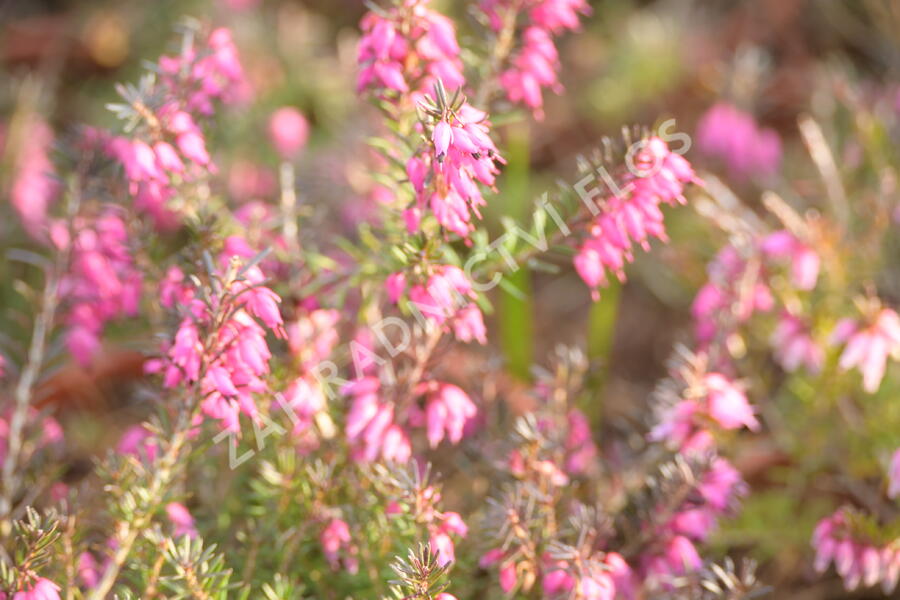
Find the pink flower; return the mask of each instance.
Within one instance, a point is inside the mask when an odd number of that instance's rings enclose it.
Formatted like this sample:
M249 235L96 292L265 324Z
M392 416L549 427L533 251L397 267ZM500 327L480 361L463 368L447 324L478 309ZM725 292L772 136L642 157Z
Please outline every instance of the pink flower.
M659 414L657 424L650 432L649 439L656 441L668 440L671 446L683 452L707 450L713 446L712 436L707 430L710 419L725 429L737 429L744 426L752 430L759 429L759 423L750 404L741 388L719 373L705 373L700 378L701 388L688 387L677 401L661 403L657 408Z
M268 126L268 131L271 142L283 160L290 160L296 157L306 144L309 136L309 126L304 116L295 108L286 106L278 109L271 115Z
M615 585L611 576L606 571L592 571L584 577L579 580L582 595L585 600L614 600L616 592Z
M751 268L751 263L734 246L728 245L722 248L708 267L709 281L700 290L695 298L692 308L692 315L695 320L695 334L702 348L714 340L723 340L741 324L747 321L757 312L765 312L773 309L774 301L763 273L758 269Z
M82 365L89 364L100 345L100 337L107 322L118 318L137 315L142 288L142 274L134 263L128 243L129 236L121 212L109 204L96 217L77 217L73 224L74 235L71 245L71 265L60 285L60 293L68 302L66 343L71 354Z
M54 140L54 134L48 124L38 117L33 116L25 119L19 132L19 146L7 154L14 157L10 201L28 234L35 239L45 240L47 235L48 219L48 210L58 194L60 185L53 176L54 169L49 157L49 152Z
M40 577L30 584L26 584L17 592L12 596L12 600L60 600L59 594L60 587L46 578Z
M817 571L824 572L833 561L837 572L844 581L845 588L850 592L861 585L871 587L880 581L885 594L892 594L900 577L900 552L890 544L880 548L869 541L857 537L849 519L849 509L843 508L819 522L812 536L812 545L816 552L815 567Z
M801 320L788 312L784 312L780 317L779 322L771 338L771 343L776 359L786 371L792 372L803 366L811 373L818 373L824 361L824 353L811 337L807 327Z
M148 461L154 462L158 452L158 446L152 433L143 425L135 425L128 428L119 440L117 447L117 451L123 454L134 456L142 460L145 455Z
M194 519L187 509L183 504L175 502L170 502L165 507L166 513L169 520L173 526L173 537L181 537L186 535L191 538L195 538L198 534L194 524Z
M733 505L736 498L747 493L746 485L743 481L739 472L726 460L720 457L715 459L710 469L705 473L698 487L698 491L705 502L716 512L723 512Z
M434 122L431 134L432 144L423 148L407 162L407 173L416 195L416 207L421 213L429 208L438 222L445 230L466 238L474 229L473 218L481 218L480 207L486 205L481 186L493 189L498 170L497 163L503 163L491 138L487 114L464 103L458 110ZM417 215L412 224L417 224L420 220Z
M464 342L475 340L482 344L486 343L486 331L481 311L473 300L477 297L472 288L472 284L462 270L452 265L436 266L425 284L415 284L409 290L409 306L417 317L430 320L439 325L448 325L447 329L452 328L457 339ZM395 287L393 293L402 281L394 279L390 284Z
M299 361L302 369L311 369L329 357L340 339L337 328L342 316L339 311L332 309L315 309L310 311L300 310L296 319L285 326L288 345L291 352Z
M564 30L574 30L579 28L579 15L587 15L592 12L586 0L538 0L529 3L529 24L522 34L522 43L510 60L510 67L499 76L500 83L511 102L523 104L531 109L536 119L543 120L543 89L547 88L557 93L563 91L558 79L559 59L553 36L559 34ZM503 22L498 10L522 10L507 0L481 0L480 4L495 31L500 31Z
M406 278L405 274L401 272L390 274L385 282L385 288L390 302L396 304L402 295L406 287Z
M542 589L545 596L552 598L570 590L574 587L575 581L571 574L567 571L568 563L565 561L555 561L548 564L545 568L542 578Z
M427 436L430 446L434 448L446 437L451 443L456 444L462 439L465 425L471 419L477 414L477 408L464 391L455 385L445 383L429 382L419 386L419 393L426 393L426 416Z
M380 457L387 461L404 463L411 458L411 445L406 431L395 422L395 410L393 404L380 399L381 384L376 377L364 377L353 381L343 387L343 393L350 395L352 399L345 426L345 432L349 441L355 446L353 455L356 460L371 462Z
M448 123L444 121L440 121L435 125L432 136L435 156L438 161L442 162L453 139L452 129Z
M454 90L464 85L463 66L459 57L460 49L456 39L455 27L450 19L427 8L428 0L410 0L402 4L376 12L368 12L361 21L362 36L358 48L358 62L360 69L357 81L357 91L371 90L383 97L392 97L408 94L412 85L416 85L414 96L431 90L439 78L447 89Z
M352 574L358 572L358 562L356 558L357 550L353 544L348 524L340 518L332 518L320 534L320 542L324 555L333 569L338 570L342 563L347 571Z
M771 129L763 129L758 126L752 115L744 112L727 103L721 102L712 106L702 117L697 128L697 140L699 151L708 156L718 158L724 162L733 178L741 179L754 176L770 176L779 170L781 159L781 142L777 133Z
M870 393L877 391L884 375L888 355L895 356L900 355L900 318L892 309L882 308L869 326L861 327L851 320L844 320L839 323L832 337L832 341L847 341L839 360L839 368L844 371L857 367L863 375L863 388Z
M510 561L501 566L499 573L499 582L502 590L508 594L517 586L517 577L516 566L514 562Z
M589 422L584 414L579 409L571 409L567 416L568 429L565 444L567 454L565 466L567 471L573 475L582 473L586 471L590 463L597 456L597 448L594 442Z
M267 328L280 337L284 337L283 322L278 309L279 297L261 284L265 277L257 265L244 270L244 278L229 282L224 306L218 306L218 297L207 302L198 297L194 298L183 308L184 316L164 359L149 363L151 371L163 371L165 387L173 388L183 383L191 385L198 384L203 395L201 409L207 416L220 421L225 430L239 432L239 416L241 412L253 420L259 419L253 395L270 391L264 379L268 374L271 355L266 339ZM228 316L223 322L218 320L219 313ZM236 240L231 240L231 247L240 246ZM220 259L227 262L227 254ZM215 330L201 332L215 326Z
M673 573L682 573L699 569L702 565L702 561L693 543L684 536L675 536L669 542L666 549L665 557Z
M771 234L761 241L760 248L765 255L774 258L786 258L791 261L792 269L792 281L797 288L803 290L810 290L814 288L817 280L820 266L820 260L817 253L809 246L801 241L788 231L782 230Z
M456 339L462 342L470 342L474 340L483 345L487 343L486 328L483 319L482 312L474 302L470 302L457 313L453 321L453 328Z
M620 186L625 193L618 195L604 195L601 202L591 199L596 205L596 215L588 230L588 236L577 252L574 261L576 270L592 291L594 301L599 299L598 288L607 284L607 272L612 272L620 281L625 279L624 266L633 259L633 246L637 244L647 251L651 238L667 241L661 204L682 204L686 202L682 192L686 184L699 181L688 162L681 156L670 151L666 143L659 138L653 137L644 141L635 154L633 162L634 172L626 175ZM597 185L607 185L598 180Z
M94 588L99 581L102 574L101 567L90 552L82 552L78 557L78 562L77 569L79 578L87 589Z
M709 415L719 423L724 429L736 429L744 426L754 431L759 428L759 423L755 417L753 410L742 390L724 376L718 373L709 373L704 378L704 383L706 387Z

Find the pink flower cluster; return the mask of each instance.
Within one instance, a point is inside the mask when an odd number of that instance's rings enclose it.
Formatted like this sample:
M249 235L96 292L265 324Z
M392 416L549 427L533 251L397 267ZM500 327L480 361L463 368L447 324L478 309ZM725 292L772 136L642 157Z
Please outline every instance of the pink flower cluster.
M861 324L856 320L848 318L842 319L836 326L830 341L835 344L846 343L839 360L840 369L846 371L855 367L862 373L864 389L871 394L877 391L884 375L888 356L897 359L900 355L900 318L894 310L887 308L882 308L868 320L868 324Z
M592 435L589 421L582 411L572 408L567 415L567 433L565 441L565 448L566 452L564 468L569 474L574 475L584 473L588 470L591 463L597 456L598 451Z
M431 448L436 448L445 437L451 444L457 444L462 440L466 424L477 415L477 408L466 393L460 388L451 384L434 381L427 381L419 384L415 390L416 394L424 397L425 407L424 412L415 405L411 408L409 416L409 423L412 427L425 425L427 439Z
M394 403L382 398L381 383L377 377L368 376L352 381L344 387L343 392L352 397L351 407L348 413L345 428L346 435L353 448L353 456L356 460L370 462L380 458L386 461L404 463L410 460L412 453L411 443L407 432L396 422L395 407Z
M406 405L393 402L385 397L390 393L376 376L366 376L351 382L344 387L344 393L353 397L345 428L347 438L354 446L354 457L358 460L369 462L380 458L386 461L405 463L411 459L412 449L408 428L425 428L426 437L431 448L436 448L444 438L455 445L462 440L469 424L477 413L477 407L463 390L455 385L434 381L424 381L417 384L413 391L414 401Z
M820 258L813 248L799 239L793 234L785 230L779 230L763 238L760 243L760 249L766 258L785 260L791 265L791 282L797 289L807 291L813 289L817 283L820 267Z
M48 579L42 577L38 577L29 583L23 584L21 589L10 596L11 600L60 600L60 587ZM8 595L4 592L0 592L0 600L7 600Z
M633 599L636 587L633 571L621 555L615 552L592 551L587 557L579 557L579 561L554 560L549 553L543 554L541 568L541 589L546 600L573 597L572 594L578 592L576 597L593 600ZM497 548L486 552L479 561L479 567L488 568L498 564L499 584L504 593L510 594L521 584L519 569L514 553Z
M758 261L751 261L744 257L735 246L727 245L720 250L714 259L707 267L708 281L698 292L691 307L691 311L695 327L695 336L702 349L715 340L721 341L736 330L739 325L745 323L755 312L766 312L772 309L775 304L767 279Z
M715 458L697 486L697 498L687 502L676 511L671 518L654 532L654 542L649 550L640 559L641 571L650 581L651 586L667 587L674 576L699 569L703 562L695 545L706 540L717 525L718 518L732 510L737 498L746 493L746 486L737 470L723 458Z
M37 117L32 117L23 124L20 146L15 150L15 156L10 193L10 202L18 214L26 231L35 239L43 240L47 237L48 211L59 190L59 184L53 176L54 169L49 157L49 151L54 140L53 132L47 123ZM0 150L3 146L3 131L0 129Z
M441 227L466 239L473 230L472 215L481 218L479 207L484 206L485 202L479 183L493 189L498 169L496 163L503 161L489 135L490 131L486 113L474 108L466 102L456 111L452 111L434 124L431 133L431 145L409 159L406 165L407 175L414 189L416 198L415 206L406 210L404 214L410 233L418 231L424 211L429 208Z
M70 268L60 283L60 295L68 302L66 344L73 357L82 365L88 365L100 346L100 337L107 321L137 314L142 290L142 274L134 263L128 243L129 233L120 212L112 205L107 205L97 217L78 217L73 221L71 234L61 223L54 224L51 230L51 237L59 249L70 248Z
M338 333L335 328L340 320L340 314L337 310L317 308L309 311L299 308L301 312L291 321L285 327L289 349L297 364L299 374L288 386L283 395L284 407L292 411L293 417L293 428L292 433L297 443L297 450L305 453L317 448L319 442L312 428L316 416L326 410L326 398L316 370L319 365L329 357L338 341Z
M358 50L358 63L360 67L357 83L357 91L371 90L383 96L388 90L401 94L413 93L413 99L430 90L439 79L447 89L455 90L464 86L463 66L459 56L460 51L453 22L446 17L428 8L429 0L401 0L394 6L383 11L366 13L361 22L362 36Z
M173 537L178 538L185 536L192 538L197 537L198 533L195 527L195 522L194 518L183 504L176 502L171 502L166 505L165 510L168 519L173 527Z
M794 290L811 291L817 284L821 260L812 247L788 231L780 230L758 239L743 252L731 245L723 247L708 267L708 281L697 293L692 308L697 341L703 349L715 341L723 342L757 312L769 312L776 304L770 285L772 271L785 261L789 268L789 280ZM809 326L800 317L784 309L771 339L776 359L788 371L794 371L801 365L811 372L817 372L823 362L823 351L811 336Z
M549 552L544 552L537 566L530 557L541 551L536 548L526 548L531 542L517 535L513 542L502 547L491 549L481 557L479 564L483 569L497 565L500 588L507 594L536 575L540 577L544 598L552 599L567 597L576 590L586 595L580 597L604 599L617 597L630 598L635 584L632 580L631 568L617 552L579 551L586 554L577 561L554 559ZM543 440L540 444L527 443L521 444L509 452L505 465L510 475L531 489L548 490L548 498L564 490L571 482L571 477L585 473L598 452L593 440L588 420L581 411L573 407L566 415L550 409L536 412L534 421L537 432ZM551 393L548 381L539 381L536 387L537 395L549 402ZM517 514L512 509L508 518L519 527Z
M816 552L815 567L817 571L824 572L832 562L844 582L845 587L849 592L861 586L870 587L880 583L885 594L890 594L895 590L900 579L900 547L894 542L881 547L856 536L851 523L853 514L850 509L843 508L819 522L812 536L812 545Z
M333 570L338 570L342 565L347 572L354 574L358 571L359 563L357 556L359 550L353 543L348 524L340 518L332 518L320 534L319 539L323 553Z
M540 457L525 455L518 447L509 453L508 468L511 474L519 479L537 478L557 487L565 486L570 482L570 478L587 472L598 451L591 432L589 423L585 415L575 407L568 411L564 423L555 423L553 418L549 416L538 418L537 425L542 434L552 438L560 437L562 452L551 457Z
M251 93L231 32L225 28L218 28L210 32L203 48L199 49L192 47L180 56L161 56L158 64L162 83L167 89L171 98L183 98L183 108L189 112L208 116L214 114L214 101L221 101L227 104L239 103L248 99Z
M580 560L578 568L564 560L554 561L545 556L545 570L542 579L542 590L546 599L570 597L572 593L577 591L577 597L587 600L613 600L617 598L628 599L634 598L635 585L631 568L620 554L615 552L595 552L589 558ZM509 578L508 574L505 583L509 585Z
M300 111L293 107L287 106L278 109L271 115L268 125L268 133L271 142L282 159L288 161L295 158L306 144L309 136L309 125L306 119Z
M697 128L697 142L700 153L723 160L733 178L742 179L753 176L772 176L780 166L782 150L780 137L773 129L759 127L752 115L742 111L728 103L721 102L712 106L702 117Z
M649 239L654 238L667 241L661 204L687 203L682 193L686 184L700 182L687 160L670 150L665 142L657 137L650 137L636 153L633 162L634 170L623 179L622 194L605 197L602 203L593 208L594 218L588 230L588 239L584 241L574 259L575 268L586 284L591 288L594 299L599 299L598 288L607 284L607 270L615 273L620 280L624 280L624 265L632 260L634 243L649 250Z
M672 380L679 390L674 392L678 399L666 401L667 396L674 391L662 386L660 393L662 403L657 408L659 420L648 436L651 440L665 442L672 449L689 456L714 456L716 446L712 431L714 427L730 430L746 427L756 431L760 425L742 387L721 373L706 371L705 357L699 355L675 372ZM672 577L700 568L703 564L694 544L704 541L715 528L719 518L731 510L737 498L746 493L746 487L738 471L724 458L714 457L696 485L696 498L686 500L665 523L660 524L653 532L654 545L641 557L641 569L653 586L670 586Z
M248 89L230 32L226 29L215 29L210 35L203 50L188 49L185 55L176 57L162 56L158 62L164 103L154 112L144 115L147 122L147 139L116 137L105 144L107 153L122 164L136 207L150 214L160 229L170 228L177 224L178 218L169 205L181 183L201 179L206 173L216 171L208 152L203 134L194 117L213 115L214 101L235 102L246 96Z
M40 449L60 444L64 438L63 430L58 422L54 418L41 414L35 407L29 407L26 416L26 427L40 431L40 436L36 441L36 448ZM5 411L6 415L0 415L0 465L6 460L8 449L8 443L11 413L11 409Z
M558 52L553 38L565 30L578 30L580 15L590 15L591 9L586 0L528 0L514 3L509 0L482 0L481 8L488 15L492 28L499 32L504 24L503 12L521 10L527 14L528 24L523 32L521 45L511 58L509 67L500 74L500 82L511 102L523 104L532 110L536 119L543 119L543 89L548 88L558 94L563 90L557 75L560 67Z
M432 273L425 282L411 285L408 292L409 306L416 314L448 329L452 329L457 339L463 342L477 341L482 344L486 344L486 330L481 311L475 302L476 296L471 282L461 269L452 265L439 265L432 268ZM389 300L396 304L407 290L406 275L402 272L391 274L387 279L385 285Z
M662 406L659 421L649 434L652 441L665 441L674 449L684 452L709 450L714 447L714 441L708 426L715 425L727 430L745 427L754 431L759 428L759 423L754 414L753 409L740 386L729 379L721 373L711 372L702 375L697 383L687 388L678 401L671 405Z
M159 450L158 444L152 432L145 425L133 425L127 429L122 435L116 447L117 452L128 456L132 456L140 460L146 460L153 462L158 454Z
M258 419L256 405L252 395L270 391L264 378L269 372L270 351L266 341L266 328L285 338L279 306L280 298L268 288L261 285L265 278L257 265L245 270L242 278L222 278L223 294L210 294L207 302L184 285L182 273L174 268L161 290L162 304L171 308L176 300L184 309L185 314L165 358L150 361L145 365L148 372L163 371L165 387L172 388L183 384L199 384L202 395L201 409L208 417L219 420L224 430L240 432L239 415L243 413L252 419Z
M793 372L802 366L810 373L818 373L821 369L824 359L824 353L821 347L812 338L808 325L800 318L784 310L772 335L770 344L773 349L775 358L786 372Z
M436 554L438 562L442 565L447 565L455 560L455 547L454 536L465 538L468 534L468 527L459 514L451 511L441 511L439 507L442 497L440 490L432 485L425 485L404 493L402 497L390 502L387 508L387 515L393 517L408 513L419 525L424 525L429 533L429 541L432 552ZM416 464L413 468L420 468L420 464Z

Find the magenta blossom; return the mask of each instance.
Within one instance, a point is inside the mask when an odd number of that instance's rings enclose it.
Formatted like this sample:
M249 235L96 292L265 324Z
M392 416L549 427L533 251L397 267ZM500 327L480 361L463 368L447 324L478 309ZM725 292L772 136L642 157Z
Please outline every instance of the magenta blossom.
M31 117L23 123L20 132L20 145L10 155L15 156L15 161L10 192L10 201L28 234L36 239L47 240L48 211L59 192L59 183L53 176L53 166L49 157L49 151L54 140L53 132L47 123L37 117ZM0 134L0 149L3 149L2 136Z
M885 594L891 594L896 588L900 574L900 551L891 544L880 547L855 534L849 518L849 509L843 508L818 523L812 537L812 545L816 552L815 567L817 571L824 572L832 561L838 574L843 579L845 588L849 591L857 589L860 585L870 587L880 583Z
M73 357L82 365L88 365L101 346L100 337L107 322L119 318L136 315L138 311L143 275L134 263L129 245L129 234L121 212L111 205L94 218L80 217L74 220L71 243L60 235L56 237L59 242L70 246L71 258L70 269L61 282L60 293L68 302L66 344Z
M810 373L818 373L821 369L824 359L824 353L821 347L813 340L806 325L802 320L788 312L782 312L770 342L777 360L786 371L791 372L795 371L802 366Z
M150 462L154 462L159 451L157 442L151 431L147 429L144 425L135 425L128 428L123 434L116 447L118 452L126 455L130 455L140 459L147 458Z
M591 8L585 0L528 0L523 3L515 3L508 0L481 0L480 5L494 30L499 32L505 23L503 14L509 11L524 11L527 16L527 24L522 35L521 45L513 54L509 62L509 67L500 74L500 82L510 101L522 104L531 109L536 119L543 120L543 90L548 89L560 94L563 88L558 79L559 57L553 38L565 30L577 30L580 25L580 16L591 14Z
M780 166L782 150L780 136L773 130L759 127L752 115L748 114L725 102L720 102L711 107L702 117L697 128L697 142L700 152L708 156L719 158L724 162L732 176L739 179L755 176L770 176L776 172Z
M425 422L429 444L433 449L446 437L451 443L456 444L462 440L465 424L477 414L477 408L464 391L455 385L431 381L418 385L417 393L425 395Z
M198 534L195 525L194 518L183 504L176 502L171 502L166 505L165 509L167 516L173 527L173 537L177 537L187 536L194 539Z
M421 223L421 215L429 210L444 229L466 239L474 229L473 218L481 218L480 207L486 204L482 191L481 185L493 190L498 170L497 163L504 162L491 138L487 114L465 103L459 109L434 124L431 133L431 148L427 147L409 159L406 165L407 174L416 196L416 216L407 223L412 226L411 231L417 230Z
M595 215L588 231L588 237L582 244L574 259L574 264L578 273L592 291L593 300L599 300L599 288L607 285L607 273L611 272L620 280L625 280L624 266L633 259L633 248L635 244L649 250L649 239L656 238L666 242L667 238L661 208L662 204L684 204L686 200L683 195L684 186L691 182L699 182L690 165L682 156L671 151L663 140L653 136L644 142L633 161L634 171L627 176L623 184L624 195L606 197L594 207Z
M892 309L882 308L867 325L862 325L851 319L844 319L839 322L832 335L832 343L847 342L838 362L840 369L845 371L855 367L863 374L863 388L870 393L877 391L884 375L888 356L896 358L900 355L900 318Z
M446 17L428 8L428 0L407 0L401 4L382 11L366 13L361 22L362 35L358 50L358 61L360 70L357 81L357 91L372 90L380 96L404 95L412 91L416 97L430 90L438 79L451 91L464 86L463 66L459 57L460 51L453 22Z
M409 290L409 307L417 317L427 319L452 331L458 340L464 342L476 341L482 344L486 343L486 330L481 310L475 302L476 296L471 282L461 269L452 265L441 265L433 268L433 273L424 284L420 283L412 285ZM397 303L405 291L407 280L405 273L399 272L389 276L384 284L390 301Z
M820 260L818 254L808 245L801 241L791 233L785 230L781 230L770 234L759 243L764 255L773 258L788 259L791 264L791 274L792 282L799 290L810 290L815 287L818 277L820 266Z
M345 432L349 441L355 446L354 458L367 462L374 461L380 457L387 461L405 463L410 459L412 452L410 440L405 430L395 423L395 408L393 404L380 398L381 388L380 381L375 377L365 377L353 381L343 388L343 392L351 396L352 400L345 427Z
M271 115L268 125L268 133L271 142L283 160L293 160L305 146L309 136L309 125L302 113L293 107L281 107Z
M193 298L182 310L184 316L165 357L145 363L146 372L164 372L164 386L171 388L182 384L199 385L203 395L201 410L209 417L220 421L224 429L233 432L240 431L239 418L241 412L255 421L259 418L253 396L270 391L264 377L268 376L271 354L266 339L267 328L280 337L286 337L279 309L280 298L268 288L261 285L265 278L258 265L244 270L243 277L228 282L228 293L224 296L225 304L219 305L218 295L207 302L198 297ZM229 239L233 255L238 256L242 253L237 239ZM211 329L218 314L228 315L227 319Z
M18 591L12 595L12 600L60 600L59 592L61 588L51 581L43 577L39 577L30 584L26 584Z
M744 427L756 431L759 427L759 423L754 415L754 411L741 388L723 375L716 373L710 373L703 377L707 392L707 409L709 416L725 429L735 429Z
M347 572L353 574L358 571L358 561L357 557L358 551L352 540L348 524L340 518L333 518L322 531L319 538L322 550L332 569L337 570L343 565Z

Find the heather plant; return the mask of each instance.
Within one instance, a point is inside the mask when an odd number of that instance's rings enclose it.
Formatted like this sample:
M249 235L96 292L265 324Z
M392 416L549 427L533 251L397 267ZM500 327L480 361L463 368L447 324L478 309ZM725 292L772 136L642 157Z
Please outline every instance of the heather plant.
M899 114L884 95L862 95L863 84L850 72L823 75L817 86L843 90L826 110L812 110L795 125L802 144L792 149L732 101L715 102L698 122L696 161L690 132L667 114L644 124L620 123L574 158L558 185L530 189L520 131L552 116L549 94L562 94L560 42L598 13L584 0L483 0L458 6L424 0L387 0L367 5L355 37L352 136L327 145L316 121L295 107L261 102L237 35L209 20L184 19L174 29L172 51L155 60L107 106L115 124L55 131L36 80L20 79L3 128L3 273L10 289L0 296L0 599L203 598L567 599L754 598L777 591L785 548L802 577L895 595L900 577L900 412L894 399L900 333L894 272ZM684 277L691 296L690 321L644 406L615 421L606 410L617 390L605 384L603 347L577 336L518 369L528 316L517 311L537 277L578 277L580 293L593 305L584 327L594 336L599 319L648 260ZM105 452L76 462L84 424L59 400L65 377L97 374L112 361L132 361L139 373L115 392L128 401L128 423L107 435ZM310 170L353 154L356 166L326 191L314 185ZM229 134L240 114L256 111L255 147L237 149ZM504 195L526 182L529 210L505 210ZM693 244L679 227L693 218L707 246Z

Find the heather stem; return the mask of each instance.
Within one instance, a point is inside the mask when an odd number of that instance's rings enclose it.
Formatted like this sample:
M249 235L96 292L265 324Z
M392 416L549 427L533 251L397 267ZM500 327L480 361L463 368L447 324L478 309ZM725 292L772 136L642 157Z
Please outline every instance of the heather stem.
M55 317L58 302L60 278L57 265L48 273L41 300L42 309L35 321L27 360L15 389L14 394L15 403L10 421L7 451L2 470L3 493L0 497L0 519L5 520L11 512L13 497L17 487L16 468L22 447L22 435L32 395L32 390L40 372L45 355L47 338Z
M165 492L174 479L181 455L182 449L186 446L191 425L191 412L184 408L180 412L176 430L166 452L155 466L153 478L148 489L147 497L151 499L149 505L145 507L132 519L119 521L115 528L118 546L101 580L86 598L89 600L101 600L105 598L113 586L139 535L149 524L154 514L162 505Z
M516 20L519 9L515 6L509 6L504 13L502 25L498 35L489 60L488 72L482 84L477 92L475 106L480 107L485 107L487 102L495 91L497 77L504 63L512 51L516 28Z
M282 220L282 232L289 250L293 252L299 251L300 246L299 241L297 222L297 197L295 189L295 171L293 165L286 161L281 164L280 171L281 202Z

